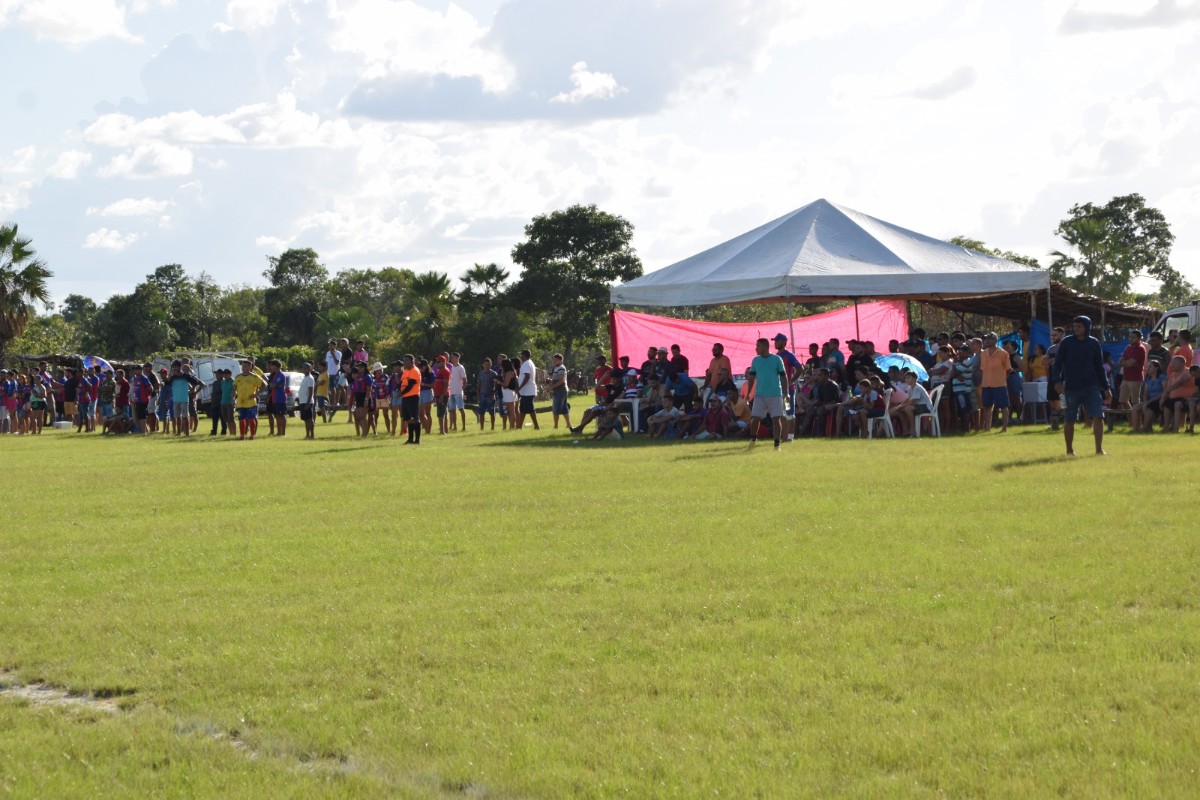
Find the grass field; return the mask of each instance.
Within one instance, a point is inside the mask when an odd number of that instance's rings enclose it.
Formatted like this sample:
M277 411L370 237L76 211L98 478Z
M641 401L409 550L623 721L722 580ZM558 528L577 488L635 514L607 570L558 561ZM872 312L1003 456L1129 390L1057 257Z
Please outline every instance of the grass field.
M102 697L118 709L37 703L10 691L0 696L0 794L19 796L524 796L1184 797L1200 793L1200 565L1192 472L1200 442L1185 436L1111 434L1108 458L1062 458L1062 437L1040 429L933 441L805 441L751 452L741 443L571 443L571 436L527 432L429 436L418 450L383 440L354 440L341 422L318 428L319 439L235 441L110 438L57 433L0 441L6 500L0 544L0 684L45 684Z

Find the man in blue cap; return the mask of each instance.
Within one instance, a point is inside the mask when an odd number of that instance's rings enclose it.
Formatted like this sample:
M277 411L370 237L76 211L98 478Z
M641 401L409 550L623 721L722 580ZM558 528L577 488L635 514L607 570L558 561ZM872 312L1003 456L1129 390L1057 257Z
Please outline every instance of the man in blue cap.
M1067 455L1074 456L1073 443L1074 426L1081 404L1092 424L1097 455L1105 455L1102 445L1104 425L1103 402L1111 402L1111 393L1107 376L1103 366L1103 351L1098 340L1090 335L1092 323L1088 316L1078 316L1073 321L1074 335L1063 339L1059 345L1053 367L1055 386L1063 398L1064 414L1064 433Z

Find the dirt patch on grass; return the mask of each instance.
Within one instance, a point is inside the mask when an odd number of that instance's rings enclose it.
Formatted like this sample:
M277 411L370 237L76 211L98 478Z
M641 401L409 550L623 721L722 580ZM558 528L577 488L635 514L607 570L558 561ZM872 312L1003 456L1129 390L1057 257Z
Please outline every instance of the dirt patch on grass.
M26 702L36 706L50 706L95 711L106 713L119 713L122 709L118 699L135 694L135 690L123 688L104 688L92 691L74 691L41 682L24 683L13 673L0 669L0 696Z

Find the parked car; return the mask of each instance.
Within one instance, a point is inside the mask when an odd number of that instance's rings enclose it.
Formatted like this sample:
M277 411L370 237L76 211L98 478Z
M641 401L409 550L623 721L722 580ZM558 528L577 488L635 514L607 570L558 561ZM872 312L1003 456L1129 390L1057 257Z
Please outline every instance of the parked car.
M299 387L304 375L300 372L283 371L288 380L287 393L287 416L294 416L298 410ZM258 394L260 414L265 414L267 407L268 390L264 388ZM266 373L269 380L270 374Z

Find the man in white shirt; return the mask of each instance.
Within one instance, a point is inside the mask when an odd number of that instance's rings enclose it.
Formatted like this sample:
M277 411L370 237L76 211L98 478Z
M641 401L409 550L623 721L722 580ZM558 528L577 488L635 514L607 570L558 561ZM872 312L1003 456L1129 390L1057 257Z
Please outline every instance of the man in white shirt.
M540 430L535 411L534 404L537 391L536 380L536 370L531 358L530 350L522 350L520 353L521 363L518 376L518 428L523 428L526 414L532 419L535 430Z
M569 414L570 408L568 401L567 370L563 362L563 354L555 353L552 357L552 364L547 384L552 400L553 423L554 429L558 429L560 416L564 418L568 429L572 427Z
M301 419L304 423L306 432L305 439L315 439L314 417L315 411L315 396L316 382L315 377L312 373L312 365L306 362L302 367L303 376L298 389L298 406Z
M451 352L450 357L447 406L449 418L449 429L453 431L457 430L466 431L465 407L464 394L467 375L465 367L460 363L461 353ZM458 425L461 419L461 427ZM458 415L454 414L457 409Z

